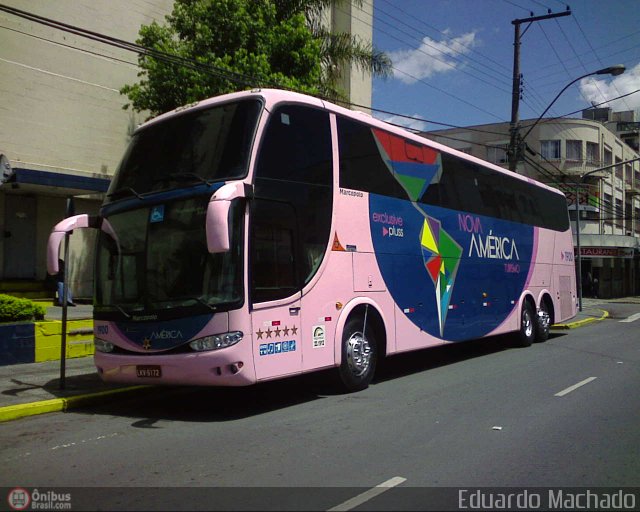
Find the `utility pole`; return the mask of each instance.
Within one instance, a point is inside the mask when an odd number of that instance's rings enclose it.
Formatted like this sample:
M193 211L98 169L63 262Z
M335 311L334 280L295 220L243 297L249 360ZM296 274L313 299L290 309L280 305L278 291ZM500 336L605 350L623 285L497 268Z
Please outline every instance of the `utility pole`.
M512 109L510 129L510 141L508 154L509 160L509 170L515 173L521 150L521 142L519 134L519 105L521 84L520 61L520 40L522 35L524 35L532 22L571 15L571 11L568 5L565 11L557 13L551 13L549 9L548 15L532 16L528 18L513 20L514 30L514 57L513 74L512 97ZM520 26L522 23L530 23L521 35Z

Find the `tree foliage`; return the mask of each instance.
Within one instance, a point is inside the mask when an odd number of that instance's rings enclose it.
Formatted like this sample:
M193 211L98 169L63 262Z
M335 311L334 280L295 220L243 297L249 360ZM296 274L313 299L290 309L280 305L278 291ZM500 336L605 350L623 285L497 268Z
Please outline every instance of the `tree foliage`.
M331 0L176 0L171 14L166 17L166 24L142 25L137 43L154 52L139 55L139 82L125 86L120 90L131 102L124 107L140 111L147 110L155 115L204 98L254 87L277 87L325 97L335 100L346 99L337 86L338 70L344 63L352 63L377 75L389 75L391 64L387 57L349 34L330 34L320 23L321 10L331 4Z

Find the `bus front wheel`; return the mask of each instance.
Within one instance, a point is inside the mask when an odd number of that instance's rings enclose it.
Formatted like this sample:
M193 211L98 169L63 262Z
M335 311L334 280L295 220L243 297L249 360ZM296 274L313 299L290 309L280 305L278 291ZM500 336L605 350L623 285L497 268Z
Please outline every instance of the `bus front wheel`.
M534 309L529 301L525 301L522 306L520 326L520 329L517 335L517 344L521 347L529 347L534 341L536 332L535 323L536 322Z
M342 360L339 369L339 377L344 388L348 391L359 391L367 388L373 378L377 361L377 346L374 331L370 324L366 326L362 317L352 317L346 323L342 339Z

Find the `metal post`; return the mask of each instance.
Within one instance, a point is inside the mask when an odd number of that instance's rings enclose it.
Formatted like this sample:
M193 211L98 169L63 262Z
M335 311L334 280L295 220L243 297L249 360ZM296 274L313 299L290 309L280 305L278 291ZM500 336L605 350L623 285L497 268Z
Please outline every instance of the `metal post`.
M67 329L68 296L69 282L69 252L70 232L65 232L65 238L64 261L64 270L62 306L61 344L60 359L60 374L59 387L61 390L65 389L66 383L66 351ZM66 218L75 215L74 197L68 197L66 205Z
M69 267L68 263L69 259L69 233L65 233L64 265L63 294L61 336L60 369L60 374L59 387L61 390L65 389L66 367L66 349L67 327L68 293Z
M576 202L576 243L577 253L576 257L577 265L577 280L576 285L578 293L578 301L579 311L582 312L582 286L581 263L580 234L580 202L579 195L580 185L582 177L576 185L576 196L575 194Z
M520 23L514 23L514 59L513 70L512 93L512 108L510 128L509 161L509 170L515 173L517 166L517 162L519 154L519 108L520 86Z

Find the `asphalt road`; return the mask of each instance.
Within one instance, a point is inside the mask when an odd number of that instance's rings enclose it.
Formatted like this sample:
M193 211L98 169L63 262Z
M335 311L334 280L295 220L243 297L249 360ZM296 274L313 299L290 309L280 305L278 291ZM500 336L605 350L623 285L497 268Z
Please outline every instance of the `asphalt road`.
M0 485L5 487L74 488L77 510L87 503L109 509L331 509L458 509L451 488L506 487L579 487L640 488L640 320L621 322L640 311L640 305L614 305L610 319L566 332L554 332L548 342L523 349L512 349L507 338L471 342L392 357L372 386L363 392L346 395L334 391L324 375L297 378L241 389L162 388L106 405L36 417L0 424L1 457ZM445 488L444 496L424 495ZM167 488L177 487L199 488L190 492ZM381 483L393 489L370 490ZM636 507L640 507L640 494L635 493Z

